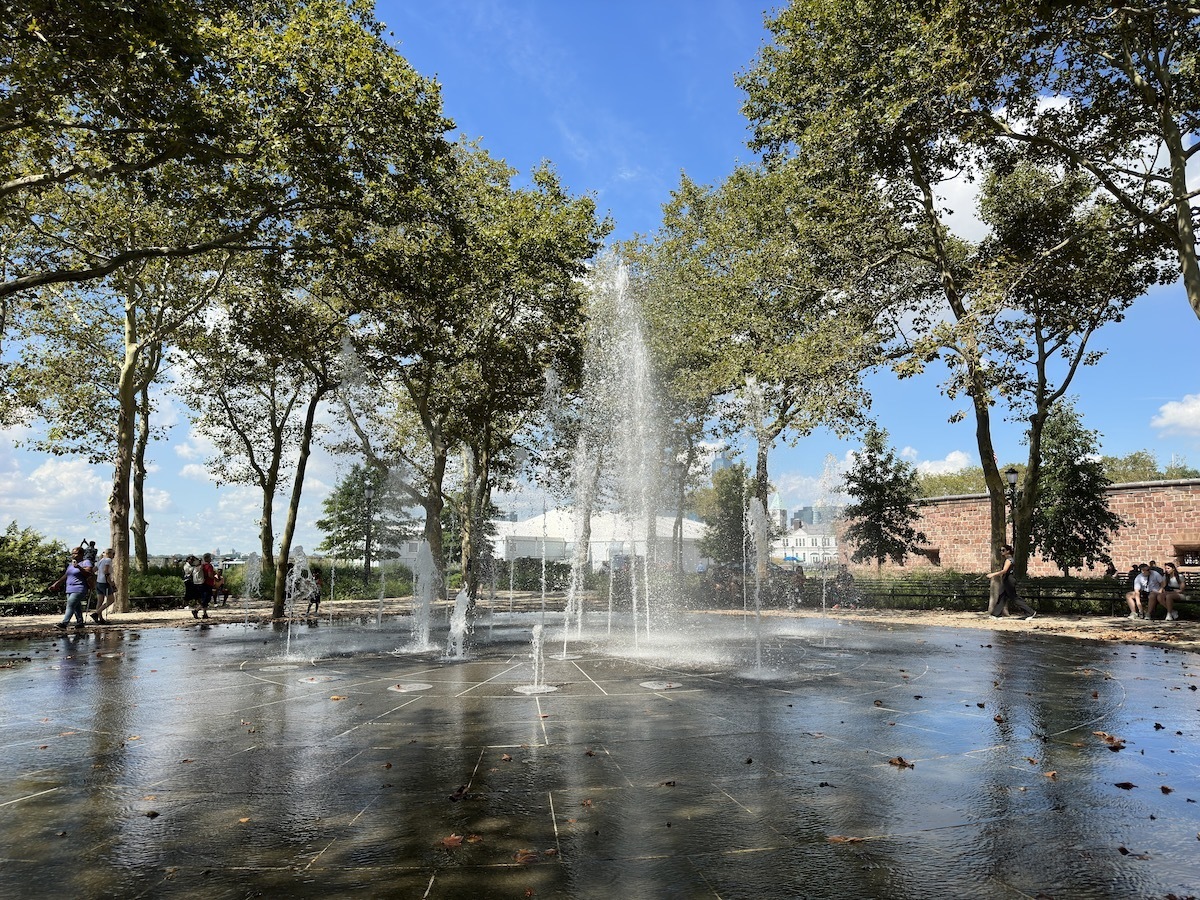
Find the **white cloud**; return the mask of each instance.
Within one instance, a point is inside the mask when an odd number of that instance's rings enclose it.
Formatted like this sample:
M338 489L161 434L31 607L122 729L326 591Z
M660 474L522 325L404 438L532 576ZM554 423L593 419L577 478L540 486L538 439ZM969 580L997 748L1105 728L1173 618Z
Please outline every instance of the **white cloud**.
M1166 434L1200 435L1200 394L1188 394L1179 401L1170 401L1160 406L1158 414L1151 419L1151 426Z
M147 485L143 492L145 508L149 513L161 513L170 511L173 507L172 495L168 491L153 487Z
M915 463L917 470L923 474L946 474L960 471L972 465L972 457L962 451L957 450L949 452L946 457L940 460L928 460Z
M179 476L189 480L208 482L212 481L211 475L205 467L197 463L187 463L179 471Z

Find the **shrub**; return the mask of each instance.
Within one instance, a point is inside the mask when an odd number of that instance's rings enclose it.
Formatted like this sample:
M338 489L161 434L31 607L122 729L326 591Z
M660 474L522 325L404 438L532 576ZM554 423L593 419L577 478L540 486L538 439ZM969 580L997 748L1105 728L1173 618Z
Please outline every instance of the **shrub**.
M9 524L0 538L0 596L8 597L20 593L39 594L62 574L70 550L59 541L50 541L31 528L20 529L15 521Z

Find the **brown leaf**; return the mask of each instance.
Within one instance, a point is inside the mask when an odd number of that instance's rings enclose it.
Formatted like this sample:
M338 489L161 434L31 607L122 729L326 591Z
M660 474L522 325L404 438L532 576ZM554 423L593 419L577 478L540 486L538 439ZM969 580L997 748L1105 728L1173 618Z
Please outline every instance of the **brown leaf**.
M585 755L590 757L594 757L596 755L594 750L589 749L585 751Z
M1115 786L1124 790L1130 790L1138 786L1131 782L1120 782L1115 784Z
M828 838L828 843L860 843L864 841L864 838L860 837L854 837L835 835Z
M388 762L383 764L383 768L388 769L393 768L392 763Z
M463 842L463 836L453 833L448 836L441 839L440 844L445 848L450 849L460 847Z
M152 819L156 818L160 815L157 811L151 810L152 811L147 811L144 815L148 818Z
M244 818L239 818L238 823L240 824L244 824L249 822L251 818L247 817L242 817Z
M477 834L471 834L467 836L466 841L471 844L477 844L483 842L483 837Z
M669 780L665 781L659 783L659 786L668 786L672 787L676 786L676 780Z
M1172 793L1174 789L1164 785L1160 787L1161 792L1165 795Z
M507 761L512 761L512 756L506 753L502 755L501 760L502 761L509 762Z
M1057 771L1049 771L1044 773L1044 776L1053 780L1057 780Z
M557 849L553 848L549 848L544 851L544 855L548 857L552 857L557 855L558 853Z
M915 768L915 764L906 760L900 755L889 760L889 764L901 768Z
M533 888L529 887L524 891L524 897L529 898L535 896L535 892Z
M1039 761L1035 758L1031 757L1025 757L1028 762L1032 765L1037 765Z
M181 760L181 764L189 764L193 762L193 760L189 758L188 758Z
M339 695L332 695L330 698L331 701L341 701L347 699L347 697Z
M530 864L539 860L540 856L536 850L528 849L519 849L514 856L515 861L521 864Z
M998 714L993 717L993 720L997 723L1002 723L1006 720L1000 715Z
M592 807L594 802L590 799L585 799L581 802L581 806L586 807Z
M1092 694L1092 698L1094 699L1098 699L1099 695L1098 696L1098 691L1093 691Z
M873 701L873 705L876 707L882 707L883 705L883 701L878 699L877 699Z

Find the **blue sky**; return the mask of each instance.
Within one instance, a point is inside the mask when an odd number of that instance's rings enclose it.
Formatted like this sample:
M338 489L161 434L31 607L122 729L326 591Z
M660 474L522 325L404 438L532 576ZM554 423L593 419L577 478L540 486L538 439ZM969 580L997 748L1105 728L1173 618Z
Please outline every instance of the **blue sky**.
M734 75L751 64L765 36L762 7L744 0L656 0L601 2L546 0L440 0L431 4L388 0L376 8L416 70L441 82L445 109L459 130L523 172L548 159L573 193L590 193L615 223L614 239L650 232L658 226L661 206L683 171L699 183L718 183L737 163L753 160ZM1102 432L1104 452L1117 455L1148 448L1164 460L1177 453L1200 466L1200 392L1193 360L1200 351L1200 324L1178 285L1156 289L1133 308L1125 322L1102 331L1094 346L1109 352L1101 364L1078 374L1072 391L1088 426ZM254 550L257 513L253 490L212 486L202 464L210 449L187 433L186 414L164 398L161 421L175 423L168 440L155 445L149 499L151 553ZM77 460L49 458L10 448L0 445L0 516L71 543L86 535L107 544L105 509L110 473ZM973 420L946 422L960 405L943 398L935 375L902 382L883 372L870 378L874 413L897 447L919 466L935 469L976 463ZM788 508L813 501L828 453L841 460L855 445L819 432L773 454L772 475ZM310 523L320 514L320 501L350 462L319 454L310 467L297 541L310 550L321 538ZM1000 421L994 438L1001 463L1024 459L1020 427ZM965 190L948 197L963 235L974 236L970 199ZM513 502L525 512L540 512L541 500L531 495Z

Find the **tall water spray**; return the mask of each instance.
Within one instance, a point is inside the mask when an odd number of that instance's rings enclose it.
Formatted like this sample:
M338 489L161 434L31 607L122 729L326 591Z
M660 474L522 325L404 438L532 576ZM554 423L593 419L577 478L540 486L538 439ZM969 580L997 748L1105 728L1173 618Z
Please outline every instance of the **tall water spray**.
M466 658L466 651L465 647L468 628L468 610L470 603L469 593L466 588L462 588L456 597L454 606L450 621L449 634L446 654L447 658L461 660Z
M754 597L756 621L756 667L762 668L762 609L761 596L763 584L768 574L771 528L767 514L760 499L756 497L750 499L748 510L749 528L754 565Z
M586 419L594 440L604 441L603 452L612 460L615 494L627 528L626 541L634 647L642 634L648 636L653 624L650 577L657 506L656 487L661 475L653 369L642 331L641 311L624 265L611 258L596 266L591 275L591 316L592 328L585 365Z
M439 580L435 561L428 542L421 540L413 569L414 579L414 597L411 621L411 638L414 649L427 649L430 645L430 634L431 612L433 601L438 592Z
M290 657L290 641L296 603L306 602L316 589L315 579L311 571L306 553L301 546L295 545L290 558L291 563L287 571L285 582L285 600L288 623L286 647L286 652Z
M575 542L565 607L562 656L568 657L568 644L574 619L575 635L579 636L582 630L584 581L589 562L588 555L590 540L590 520L593 502L594 466L592 455L588 448L585 436L581 433L578 439L573 459L572 478L574 489L574 530Z

